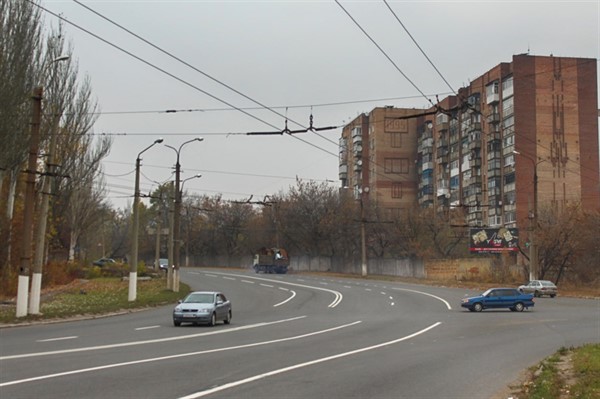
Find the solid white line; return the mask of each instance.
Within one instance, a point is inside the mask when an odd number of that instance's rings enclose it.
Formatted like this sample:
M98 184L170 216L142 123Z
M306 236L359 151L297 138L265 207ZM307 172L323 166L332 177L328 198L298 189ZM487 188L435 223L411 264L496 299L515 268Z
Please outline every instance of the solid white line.
M281 302L274 305L273 306L273 307L277 307L286 303L292 299L296 296L296 292L292 290L288 290L291 291L292 295L285 300Z
M371 346L358 349L310 361L260 374L244 379L195 393L178 398L181 399L195 399L225 390L272 376L284 373L305 367L341 358L376 349L401 342L413 338L426 332L436 327L442 323L438 322L429 327L407 336L395 340L389 341Z
M155 325L151 326L135 328L136 331L151 329L158 328L161 326L159 325Z
M42 352L24 354L7 356L0 357L0 360L7 360L50 355L98 350L140 345L156 343L186 339L219 334L266 326L297 320L307 317L305 315L293 318L280 320L272 322L266 322L226 329L181 336L180 336L140 341L136 341L124 343L112 344L90 347L77 348L61 350Z
M252 279L278 283L279 284L288 285L306 288L324 291L331 293L335 296L334 301L327 306L333 308L337 306L343 300L343 295L338 291L333 290L325 288L318 287L305 285L289 282L256 277L250 277L241 275L225 273L212 272L216 274L226 275L230 275L242 278L243 277ZM297 281L303 281L298 279Z
M94 371L146 363L200 355L209 353L213 353L266 345L271 345L275 343L290 341L326 333L353 326L362 322L357 321L351 323L323 330L313 332L291 337L255 343L215 349L211 349L202 351L173 355L126 362L88 368L63 372L18 380L10 381L4 383L0 383L0 387L20 384L30 382L89 372Z
M429 296L434 298L442 302L447 306L448 310L452 310L452 308L450 304L445 300L442 298L429 293L424 292L410 289L399 288L393 287L394 290L399 290L404 291L417 293Z
M79 337L77 336L67 336L65 337L55 338L39 340L36 340L36 342L50 342L64 340L76 339Z

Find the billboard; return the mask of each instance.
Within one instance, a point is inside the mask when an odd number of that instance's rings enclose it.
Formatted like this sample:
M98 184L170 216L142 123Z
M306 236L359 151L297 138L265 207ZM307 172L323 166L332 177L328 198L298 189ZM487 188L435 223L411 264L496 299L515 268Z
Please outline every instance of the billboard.
M470 228L470 252L484 253L491 252L518 251L518 228Z

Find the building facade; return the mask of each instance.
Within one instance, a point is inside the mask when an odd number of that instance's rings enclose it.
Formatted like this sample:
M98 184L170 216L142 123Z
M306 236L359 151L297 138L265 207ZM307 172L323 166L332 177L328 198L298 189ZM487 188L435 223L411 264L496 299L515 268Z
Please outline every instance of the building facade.
M595 59L515 55L510 63L501 63L460 89L455 96L446 97L430 110L403 109L390 107L376 108L368 114L361 115L344 128L340 142L340 179L343 186L353 190L357 198L366 191L368 200L394 214L418 204L423 207L434 207L437 211L460 210L465 226L528 228L534 210L549 206L559 210L570 204L579 203L587 210L600 210L600 173L599 168L597 66Z

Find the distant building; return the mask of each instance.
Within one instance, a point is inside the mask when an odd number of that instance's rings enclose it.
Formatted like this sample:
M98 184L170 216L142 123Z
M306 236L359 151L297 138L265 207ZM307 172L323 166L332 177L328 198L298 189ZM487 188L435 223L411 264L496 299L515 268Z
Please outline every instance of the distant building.
M600 172L599 168L597 66L595 59L515 55L511 63L501 63L459 90L458 95L445 98L435 108L424 110L387 107L374 109L368 114L362 114L344 128L340 140L339 176L342 186L352 191L357 199L367 200L394 217L417 204L423 207L433 207L439 212L455 209L463 209L464 225L488 227L528 227L533 204L536 184L538 210L548 205L560 209L571 203L581 203L586 210L600 210Z

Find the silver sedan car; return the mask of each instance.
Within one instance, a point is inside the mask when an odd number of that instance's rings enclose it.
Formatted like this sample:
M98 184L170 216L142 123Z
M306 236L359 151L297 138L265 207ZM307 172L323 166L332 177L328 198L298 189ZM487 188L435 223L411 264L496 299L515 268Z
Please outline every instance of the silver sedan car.
M211 291L197 291L189 294L186 298L179 302L173 311L173 322L175 326L179 326L185 322L195 324L207 324L213 327L218 321L222 321L226 324L231 323L232 313L232 309L231 302L227 299L223 293Z
M558 292L557 286L550 281L544 280L531 280L528 284L519 286L519 290L524 293L529 293L534 294L535 297L540 297L544 295L547 295L551 297L555 297Z

